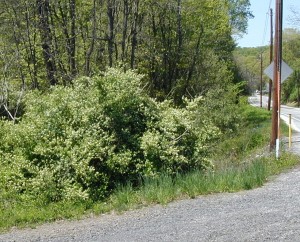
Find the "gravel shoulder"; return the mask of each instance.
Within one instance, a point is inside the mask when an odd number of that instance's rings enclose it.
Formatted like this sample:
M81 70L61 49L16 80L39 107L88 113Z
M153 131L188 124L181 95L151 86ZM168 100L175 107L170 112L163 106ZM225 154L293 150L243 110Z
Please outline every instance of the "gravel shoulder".
M33 229L13 230L8 233L0 235L0 241L79 241L256 241L299 241L300 235L300 166L280 175L262 187L253 190L234 193L228 193L203 196L190 200L177 201L165 206L158 205L117 215L113 214L90 218L78 221L62 221L50 224L46 224Z

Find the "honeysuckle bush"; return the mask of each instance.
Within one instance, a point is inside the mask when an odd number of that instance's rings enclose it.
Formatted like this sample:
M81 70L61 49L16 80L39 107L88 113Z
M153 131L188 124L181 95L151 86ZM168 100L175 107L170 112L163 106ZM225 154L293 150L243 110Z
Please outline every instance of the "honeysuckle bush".
M53 201L87 199L98 200L106 197L118 184L131 183L137 186L143 177L154 177L164 172L171 175L195 169L205 169L212 168L212 164L209 160L211 142L220 137L220 128L210 120L210 110L203 107L204 100L201 96L190 100L184 98L184 104L180 108L173 105L171 101L158 102L148 96L142 88L142 76L137 74L133 71L124 72L119 69L110 69L100 75L92 78L84 77L77 79L73 86L67 87L57 86L52 88L51 92L46 94L35 91L26 94L24 105L25 109L24 115L15 123L3 120L0 121L0 176L0 186L2 193L18 194L27 199L38 198L46 203Z
M158 172L162 170L170 174L178 172L183 172L195 168L206 169L212 166L208 159L209 147L211 141L216 139L219 135L219 129L211 123L203 113L200 113L199 104L200 106L203 98L196 98L190 101L185 100L186 107L182 108L176 108L168 101L158 104L160 112L160 117L158 121L152 123L149 128L142 137L141 147L142 147L145 159L154 167L150 170L152 171Z

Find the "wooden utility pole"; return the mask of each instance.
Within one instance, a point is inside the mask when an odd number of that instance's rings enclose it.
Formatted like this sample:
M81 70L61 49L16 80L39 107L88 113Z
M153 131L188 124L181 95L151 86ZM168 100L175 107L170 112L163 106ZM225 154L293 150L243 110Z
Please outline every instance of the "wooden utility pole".
M272 121L272 129L271 136L270 149L273 150L276 146L276 158L280 157L279 156L279 150L280 142L279 144L280 132L280 105L281 83L281 73L282 51L282 0L276 0L276 15L275 20L276 18L275 29L274 62L274 70L273 77L274 83L273 94L273 98Z
M296 77L297 87L298 92L297 90L297 105L299 109L300 106L300 98L299 94L300 96L299 89L300 85L299 80L299 71L297 70L295 71L296 75L295 73Z
M273 59L273 10L271 7L270 12L270 26L271 24L270 29L270 63L272 63ZM271 105L272 91L272 80L270 77L269 82L269 86L268 103L268 111L272 110L271 109Z
M262 109L262 104L263 88L263 62L262 53L261 51L260 58L260 106Z

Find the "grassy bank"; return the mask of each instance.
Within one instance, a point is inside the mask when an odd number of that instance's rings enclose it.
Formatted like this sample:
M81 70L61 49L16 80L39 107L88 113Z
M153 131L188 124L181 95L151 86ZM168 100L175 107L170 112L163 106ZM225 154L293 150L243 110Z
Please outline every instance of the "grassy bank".
M112 208L120 211L132 208L135 208L145 204L165 204L179 198L194 198L200 195L204 195L213 193L228 192L234 192L242 190L248 190L262 185L267 181L270 176L277 174L288 168L292 167L299 162L296 157L286 154L284 154L281 159L276 161L270 157L259 158L247 165L243 166L231 167L224 170L211 171L204 173L200 171L195 171L185 175L179 175L174 178L162 175L162 176L156 179L148 181L145 184L141 189L135 190L129 185L121 187L110 199L110 203Z
M228 135L219 143L214 146L214 157L210 158L214 160L214 169L208 170L204 172L195 170L185 174L177 174L172 177L164 174L154 179L143 179L143 187L135 188L130 184L121 186L108 198L104 201L96 203L90 201L62 202L46 204L38 198L34 201L30 200L26 200L26 197L15 197L11 194L1 194L0 199L1 210L0 211L0 231L4 231L14 226L34 226L41 223L53 221L60 219L76 219L81 218L90 214L100 214L115 211L121 212L130 209L138 208L153 204L166 204L177 199L192 198L206 194L225 192L232 192L250 189L260 186L272 176L292 167L298 163L297 157L284 152L279 160L275 160L273 154L269 154L266 148L269 141L270 125L270 113L264 110L255 108L248 106L243 107L244 126L240 128L240 132Z

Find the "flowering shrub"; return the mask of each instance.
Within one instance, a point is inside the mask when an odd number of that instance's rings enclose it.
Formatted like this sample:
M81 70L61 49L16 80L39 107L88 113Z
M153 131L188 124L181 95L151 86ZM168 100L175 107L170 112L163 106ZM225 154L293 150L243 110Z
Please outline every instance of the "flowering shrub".
M193 100L185 100L185 107L175 108L169 100L160 104L146 95L140 85L142 76L130 71L125 73L118 69L110 69L99 77L89 78L85 77L78 79L72 87L54 87L49 95L33 92L27 94L25 102L25 113L20 121L15 124L0 120L0 150L1 174L5 174L1 179L0 188L12 191L27 196L40 197L47 202L68 199L102 199L114 188L116 184L130 181L135 184L144 176L154 176L163 171L171 174L187 171L191 169L204 169L212 165L208 160L210 141L218 137L219 129L211 123L200 107L203 101L200 97Z

